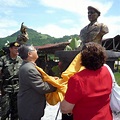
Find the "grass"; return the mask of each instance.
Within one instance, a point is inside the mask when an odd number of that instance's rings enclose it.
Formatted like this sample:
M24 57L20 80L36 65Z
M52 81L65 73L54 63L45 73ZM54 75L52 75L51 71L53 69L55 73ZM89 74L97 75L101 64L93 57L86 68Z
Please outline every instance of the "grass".
M114 74L117 82L119 86L120 84L120 72L115 72Z

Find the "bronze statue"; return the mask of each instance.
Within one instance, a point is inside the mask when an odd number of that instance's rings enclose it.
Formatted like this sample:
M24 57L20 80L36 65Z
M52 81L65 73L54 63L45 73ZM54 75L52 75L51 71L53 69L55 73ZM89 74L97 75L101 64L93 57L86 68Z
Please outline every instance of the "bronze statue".
M20 30L21 34L19 35L18 36L16 42L20 44L25 44L28 40L29 39L27 31L27 28L24 24L23 26L24 22L22 22Z
M108 27L102 23L98 23L97 20L101 13L100 13L99 9L96 8L92 6L88 6L88 18L90 22L88 25L83 28L80 32L80 40L81 40L83 45L88 42L96 42L100 44L102 43L101 40L102 42L102 37L109 32Z

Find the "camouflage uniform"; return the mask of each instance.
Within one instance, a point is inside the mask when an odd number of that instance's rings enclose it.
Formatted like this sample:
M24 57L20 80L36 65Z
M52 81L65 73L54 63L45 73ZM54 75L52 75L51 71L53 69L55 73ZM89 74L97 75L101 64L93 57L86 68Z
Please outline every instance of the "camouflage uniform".
M1 74L0 76L1 80L1 84L0 88L2 93L2 95L0 103L0 112L1 120L6 120L6 119L9 115L10 113L11 115L11 120L16 120L18 119L17 108L17 95L19 86L18 85L18 71L20 66L22 62L22 60L18 55L16 59L13 59L9 56L11 55L5 55L0 58L0 68Z

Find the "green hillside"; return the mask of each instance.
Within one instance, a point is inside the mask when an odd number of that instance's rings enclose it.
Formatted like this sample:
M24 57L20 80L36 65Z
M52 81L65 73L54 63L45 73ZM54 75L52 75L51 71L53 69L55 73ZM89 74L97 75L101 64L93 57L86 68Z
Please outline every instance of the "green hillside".
M27 29L28 34L29 38L28 43L35 45L33 46L38 46L46 44L53 43L65 42L69 40L70 39L72 38L70 37L78 37L78 35L65 36L61 38L59 38L51 37L50 35L39 33L36 31L32 29ZM4 38L0 38L0 48L2 48L7 41L12 42L16 40L18 35L20 34L20 31L16 31L18 32L14 33L11 35Z

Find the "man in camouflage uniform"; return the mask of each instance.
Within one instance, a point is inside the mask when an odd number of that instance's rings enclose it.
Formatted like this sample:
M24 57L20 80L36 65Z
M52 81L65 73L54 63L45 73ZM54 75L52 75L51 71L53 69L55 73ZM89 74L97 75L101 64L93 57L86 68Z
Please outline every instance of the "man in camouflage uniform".
M8 54L1 57L0 60L0 86L1 84L0 89L1 96L0 105L0 114L1 120L6 120L6 118L10 116L11 120L18 120L17 107L17 95L19 86L18 83L18 71L20 66L22 62L22 60L18 55L18 50L19 44L15 42L11 42L13 43L10 43L9 49L9 53Z

